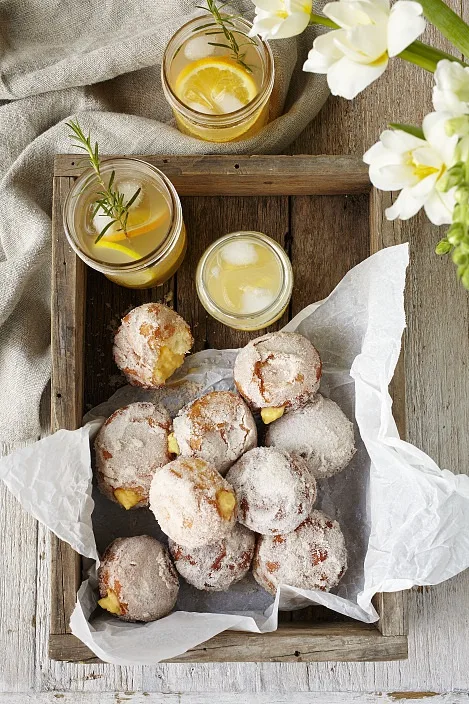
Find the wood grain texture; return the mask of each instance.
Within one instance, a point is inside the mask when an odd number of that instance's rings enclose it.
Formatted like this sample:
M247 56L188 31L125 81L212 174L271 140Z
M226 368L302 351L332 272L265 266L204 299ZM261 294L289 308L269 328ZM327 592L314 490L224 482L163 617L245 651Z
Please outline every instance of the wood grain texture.
M248 695L245 701L249 704L291 704L292 700L296 704L453 704L468 704L469 696L463 693L453 693L445 695L439 695L434 692L422 691L418 692L365 693L353 692L329 692L325 695L319 692L280 694L275 693ZM204 693L174 694L127 691L99 693L99 704L207 704L210 694ZM38 694L0 694L0 704L95 704L97 695L92 692L45 692ZM217 694L216 700L217 704L239 704L240 698L239 692L232 694Z
M161 170L170 178L181 196L203 196L215 193L222 195L277 195L361 193L370 189L367 170L361 159L351 156L298 156L294 158L285 155L273 157L264 155L244 156L214 156L206 155L194 157L174 156L147 156L141 157ZM83 169L79 167L75 155L57 155L55 162L55 176L75 177L81 173Z
M388 635L384 637L376 627L346 622L340 623L306 624L298 621L287 624L282 624L275 632L266 634L253 634L227 631L218 635L181 655L162 662L180 663L189 662L197 663L242 662L298 662L381 661L405 659L408 653L406 635ZM100 661L92 652L71 634L50 635L49 646L49 656L53 659L84 663L99 663Z
M8 654L0 671L0 688L7 693L0 700L6 704L56 704L59 700L67 704L109 703L122 701L188 704L206 704L213 699L221 704L235 704L241 700L258 704L372 704L407 701L430 701L434 704L460 704L468 702L469 622L469 579L467 573L429 589L409 591L409 660L384 663L353 663L163 664L152 667L123 667L55 662L47 659L49 580L47 559L38 560L37 581L35 585L34 550L37 542L39 557L48 553L48 535L44 528L23 514L15 499L2 500L0 553L9 566L2 583L9 606L21 601L20 609L0 618L0 652ZM466 471L469 446L466 433L467 390L459 368L468 360L467 302L455 284L452 262L435 260L431 247L439 238L435 227L421 228L421 221L412 221L405 226L402 240L410 239L412 261L409 272L408 292L424 288L415 307L407 303L408 321L406 369L408 384L408 434L410 441L419 444L453 471ZM352 102L331 97L320 114L291 148L295 153L353 153L359 159L390 120L415 123L431 108L431 76L417 68L395 60L391 62L384 76ZM469 22L469 5L461 0L445 1ZM37 592L36 639L31 640L31 604ZM445 49L449 48L436 31L426 32L426 40ZM425 294L431 285L441 294L437 304ZM449 692L428 699L422 693ZM8 550L13 543L21 547L21 559L19 550ZM448 334L453 353L448 360ZM15 689L25 694L9 694ZM26 693L31 689L48 691Z
M52 342L53 372L51 388L53 427L76 427L84 406L93 406L109 397L113 390L112 377L118 377L112 358L112 338L121 318L130 308L163 295L190 323L196 342L194 349L238 347L260 333L234 332L211 318L199 303L194 283L194 272L201 254L211 242L225 232L250 228L268 233L290 252L296 282L289 313L296 312L312 300L326 296L348 270L371 253L368 214L368 195L356 196L221 196L215 189L210 196L184 198L183 207L188 230L189 247L184 264L165 289L135 291L116 286L94 271L89 271L88 296L83 296L86 287L85 270L66 242L62 222L63 203L73 180L69 175L55 180L53 242L53 329ZM220 634L203 645L175 658L171 662L244 661L369 660L394 659L407 656L403 614L399 626L393 626L403 599L392 602L395 619L390 615L385 630L350 622L328 623L328 611L324 609L322 625L305 625L304 619L316 615L317 609L306 609L292 617L284 616L277 631L267 636L238 633ZM69 547L54 538L51 544L51 588L52 600L49 653L52 659L97 662L93 654L70 634L68 626L80 577L80 560ZM299 161L306 172L310 171L308 157L289 157L283 183ZM279 172L276 158L269 157L262 160L268 173L272 163ZM330 174L334 171L323 158L323 169ZM386 612L386 602L383 598L379 604L382 614ZM276 327L285 323L289 317L286 313ZM310 290L306 283L312 279L316 287ZM311 261L315 263L315 276L311 277ZM171 162L176 170L179 161L175 156ZM217 159L211 158L210 163L217 165ZM342 235L353 231L353 237Z

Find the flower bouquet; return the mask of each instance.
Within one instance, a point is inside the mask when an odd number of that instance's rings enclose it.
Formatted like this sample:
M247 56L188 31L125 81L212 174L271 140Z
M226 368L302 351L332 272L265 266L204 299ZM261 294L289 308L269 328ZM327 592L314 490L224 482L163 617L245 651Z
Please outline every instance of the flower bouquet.
M314 13L312 0L254 0L256 12L252 33L267 39L281 39L299 34L311 25L322 25L330 30L316 38L303 67L305 71L327 75L327 81L332 94L351 100L383 74L391 58L398 57L434 73L433 103L434 111L425 117L421 126L392 123L381 135L379 141L366 152L363 159L369 166L370 179L377 188L387 191L401 191L394 204L385 211L388 219L409 219L423 207L430 221L436 225L451 225L436 247L437 254L451 254L464 288L469 289L469 67L462 60L419 41L428 20L444 35L461 54L469 57L469 26L441 0L399 0L391 5L389 0L340 0L326 4L321 15Z

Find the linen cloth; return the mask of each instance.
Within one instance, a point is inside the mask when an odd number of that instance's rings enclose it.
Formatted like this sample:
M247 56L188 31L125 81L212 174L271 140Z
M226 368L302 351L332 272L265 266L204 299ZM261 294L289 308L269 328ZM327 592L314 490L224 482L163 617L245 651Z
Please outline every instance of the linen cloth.
M313 40L313 29L296 38L271 42L277 73L272 101L274 120L250 140L223 145L199 141L178 132L161 88L160 71L164 47L177 28L200 11L193 0L0 0L0 442L11 443L37 437L40 432L39 404L50 375L50 285L52 176L54 154L72 152L65 122L73 116L99 142L101 153L180 154L213 153L279 153L291 143L320 109L329 94L323 77L304 73L300 69ZM249 0L234 0L232 9L252 18L253 5Z

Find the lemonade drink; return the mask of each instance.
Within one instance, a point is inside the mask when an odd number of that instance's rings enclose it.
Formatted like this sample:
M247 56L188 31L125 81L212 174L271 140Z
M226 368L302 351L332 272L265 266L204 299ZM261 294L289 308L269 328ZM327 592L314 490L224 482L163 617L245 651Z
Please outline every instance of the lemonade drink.
M292 293L293 279L290 261L280 245L262 233L252 232L238 232L227 235L219 239L204 253L199 263L196 276L196 281L199 297L203 305L212 316L231 327L247 330L257 330L271 324L281 316L287 307Z
M130 207L127 222L127 233L123 232L118 223L113 224L101 235L111 220L100 207L96 212L96 200L100 187L93 174L84 174L75 184L66 201L64 212L64 221L66 233L71 244L77 253L87 264L103 272L108 278L124 286L135 288L146 288L162 284L174 273L182 261L186 247L186 236L179 199L172 185L163 174L149 164L135 159L114 159L103 162L101 171L106 184L115 171L113 185L124 197L124 202L128 202L135 192L140 189L138 196Z
M180 131L206 141L225 142L248 138L260 130L269 119L269 102L274 80L273 61L269 46L258 37L251 39L246 36L252 26L244 19L236 19L232 30L243 56L241 62L235 59L229 47L213 46L213 42L223 43L223 36L207 34L207 17L203 16L191 21L179 30L168 43L163 60L162 77L164 92L172 108Z

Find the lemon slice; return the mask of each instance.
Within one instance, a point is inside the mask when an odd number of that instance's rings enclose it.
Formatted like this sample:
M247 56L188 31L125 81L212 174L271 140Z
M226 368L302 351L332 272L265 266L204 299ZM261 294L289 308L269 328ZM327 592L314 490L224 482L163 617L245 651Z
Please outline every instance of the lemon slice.
M209 114L227 114L243 107L256 97L258 91L252 76L240 65L227 57L207 57L188 64L178 75L175 85L175 91L179 99L187 106Z
M103 238L97 242L95 246L98 248L110 249L121 253L125 255L134 260L137 260L141 258L140 254L134 250L130 248L120 244L116 242L112 242L108 241L104 238Z

